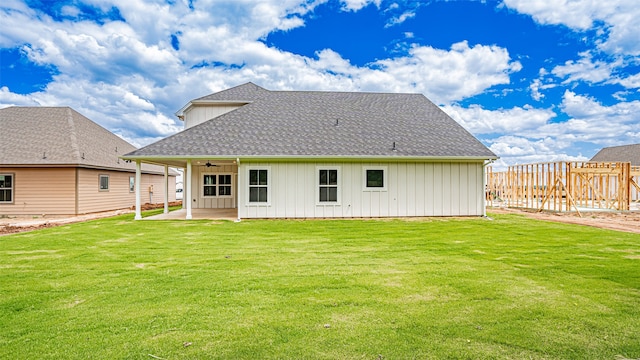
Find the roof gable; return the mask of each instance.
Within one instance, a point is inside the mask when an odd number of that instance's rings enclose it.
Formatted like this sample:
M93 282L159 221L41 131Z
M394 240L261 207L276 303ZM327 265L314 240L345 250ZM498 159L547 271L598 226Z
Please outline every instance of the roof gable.
M406 94L338 92L270 91L250 83L199 99L234 100L231 95L245 96L248 92L254 94L251 102L231 112L224 114L131 153L126 156L164 156L179 157L196 156L319 157L327 156L378 157L434 157L451 158L460 157L497 158L494 154L438 107L421 94Z

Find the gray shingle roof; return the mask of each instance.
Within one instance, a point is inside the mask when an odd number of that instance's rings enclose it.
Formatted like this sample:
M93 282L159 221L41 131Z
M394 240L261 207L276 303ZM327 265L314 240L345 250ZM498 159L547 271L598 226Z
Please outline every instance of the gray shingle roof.
M0 110L0 166L56 166L65 165L98 168L125 170L135 170L135 164L119 160L118 157L135 150L134 146L69 107L9 107ZM163 168L144 164L144 172L163 172Z
M212 119L128 154L129 157L143 157L166 156L170 157L197 156L320 157L324 156L383 157L435 157L452 158L457 157L498 158L492 152L439 108L421 94L283 91L270 91L249 83L241 86L203 97L197 100L246 100L251 102L235 110Z
M228 89L199 98L193 101L238 101L242 102L244 101L249 102L268 95L270 91L263 88L252 83L246 83L246 84Z
M630 144L632 145L627 145L610 147L606 147L601 150L590 160L596 162L630 162L634 166L640 166L640 144Z

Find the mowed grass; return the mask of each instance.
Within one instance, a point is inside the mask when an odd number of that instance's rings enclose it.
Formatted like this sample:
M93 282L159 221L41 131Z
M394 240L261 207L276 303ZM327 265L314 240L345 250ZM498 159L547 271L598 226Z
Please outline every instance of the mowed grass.
M0 237L0 359L444 359L640 359L640 235L531 220L517 215L493 215L494 219L371 220L253 221L233 222L196 221L133 221L130 215Z

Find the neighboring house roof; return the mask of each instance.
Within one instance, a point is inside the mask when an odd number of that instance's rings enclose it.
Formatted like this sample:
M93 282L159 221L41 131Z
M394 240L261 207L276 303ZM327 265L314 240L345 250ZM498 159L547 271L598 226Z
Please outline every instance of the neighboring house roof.
M207 156L230 157L389 157L477 158L494 159L498 157L438 107L421 94L408 94L344 92L270 91L251 83L243 85L200 98L193 101L240 101L248 104L130 153L126 157L137 158Z
M135 170L135 164L119 159L122 155L135 150L134 146L69 107L9 107L0 110L0 166L75 166L119 170ZM164 168L145 164L143 168L144 172L164 173Z
M640 166L640 144L630 144L632 145L627 145L610 147L606 147L601 150L590 160L596 162L630 162L634 166Z

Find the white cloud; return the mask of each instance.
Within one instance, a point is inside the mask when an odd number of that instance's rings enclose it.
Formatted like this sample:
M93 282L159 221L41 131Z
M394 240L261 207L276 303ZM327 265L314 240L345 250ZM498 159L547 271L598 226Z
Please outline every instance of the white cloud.
M69 5L66 5L61 8L61 13L66 16L72 17L76 17L80 14L80 10L77 7Z
M423 93L437 104L445 104L479 94L493 86L510 83L510 74L521 69L521 63L511 60L507 50L498 46L476 45L460 42L447 49L413 45L406 55L383 59L364 66L356 66L331 49L322 50L313 57L306 57L272 48L259 40L275 29L289 29L303 25L301 17L325 1L275 0L262 1L258 7L253 0L203 0L194 2L195 9L190 9L186 1L156 2L117 0L113 2L126 21L107 22L103 25L90 21L60 22L26 7L23 3L9 0L3 3L0 13L0 46L11 47L21 46L32 61L39 64L55 66L60 72L44 90L27 95L19 95L6 88L0 89L0 104L70 106L137 145L168 135L178 130L181 125L171 114L191 99L245 82L252 81L271 89L412 92ZM379 0L343 0L344 10L355 11L369 5L381 6ZM508 125L485 119L485 126L504 127ZM171 35L177 35L180 50L172 48ZM534 113L523 108L522 115ZM111 7L100 2L98 6Z
M11 106L41 106L31 95L26 95L18 94L11 92L9 88L5 86L0 88L0 108Z
M636 89L640 88L640 73L625 77L616 77L610 80L611 83L617 83L623 86L628 89Z
M560 65L553 68L550 72L554 75L561 78L565 78L564 84L577 81L584 81L590 83L599 83L604 82L611 78L612 70L616 67L622 65L621 61L610 62L598 61L593 61L591 53L587 51L579 54L580 58L578 61L566 61L564 65Z
M389 27L401 24L405 22L407 20L411 18L414 18L416 15L415 11L406 11L401 14L401 15L394 17L389 20L385 26L385 27Z
M351 11L357 11L363 8L372 4L373 4L377 7L380 7L381 1L382 0L339 0L342 5L344 9Z
M503 133L514 134L534 131L541 126L545 125L557 115L550 109L536 109L530 106L516 107L510 109L488 110L476 105L472 105L467 108L456 105L444 106L443 109L446 112L470 132L477 135L484 134Z
M409 56L382 60L375 63L387 77L378 79L388 89L395 91L406 91L406 84L413 84L413 89L424 94L436 103L442 104L476 95L495 85L510 83L509 74L520 70L522 66L519 62L511 60L506 49L495 46L476 45L470 48L467 42L463 41L452 45L450 51L442 50L427 46L413 46L409 52ZM376 81L375 77L363 81Z
M532 98L537 101L539 101L543 98L546 96L540 91L542 90L546 90L547 89L556 87L556 84L550 83L543 83L543 79L538 78L533 80L529 87L529 89L531 93Z
M640 55L640 43L637 38L640 31L640 22L636 19L640 18L640 7L637 0L614 0L604 1L582 0L559 0L555 1L539 0L502 0L505 5L522 13L529 14L538 22L542 24L561 24L580 31L584 31L593 28L598 21L604 22L608 35L599 46L602 50L615 54Z
M508 135L489 140L489 148L501 158L492 165L495 171L505 170L509 165L539 163L561 161L586 161L594 154L584 155L572 155L567 153L567 150L572 150L566 146L567 145L550 138L533 139L524 137Z
M529 106L495 110L487 110L475 105L465 108L455 105L442 108L472 133L477 135L495 153L502 158L493 167L503 168L507 165L555 161L585 161L596 153L576 154L576 147L580 144L594 144L598 147L612 146L633 143L640 143L640 123L637 119L637 115L640 111L640 101L621 102L608 106L602 104L592 98L569 91L565 91L560 109L569 119L565 121L555 121L556 114L550 109L537 109Z
M596 141L601 144L612 144L639 143L640 139L637 135L640 131L640 122L637 115L640 111L640 101L620 102L610 106L606 106L589 97L579 95L567 90L564 95L561 107L572 119L563 125L563 131L585 140Z

